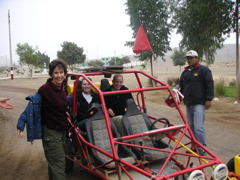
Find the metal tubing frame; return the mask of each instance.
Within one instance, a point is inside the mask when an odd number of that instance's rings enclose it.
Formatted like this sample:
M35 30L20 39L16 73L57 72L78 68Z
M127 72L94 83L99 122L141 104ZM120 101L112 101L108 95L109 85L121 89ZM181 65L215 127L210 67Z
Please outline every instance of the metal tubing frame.
M74 85L73 96L73 110L73 114L77 114L76 95L76 88L80 77L86 79L97 92L101 100L108 134L110 143L112 150L112 154L109 153L97 147L86 141L80 133L76 129L73 123L72 125L79 139L87 146L107 156L112 159L109 163L115 161L117 171L119 171L118 165L125 172L130 179L132 179L131 175L127 172L126 167L135 170L144 175L150 178L155 179L165 179L174 177L182 175L196 170L196 167L192 168L188 168L175 173L160 177L154 176L150 173L136 166L122 160L118 156L115 147L116 144L121 144L127 146L135 147L157 151L170 153L169 157L168 157L163 166L158 174L160 175L163 171L167 164L172 158L173 155L176 154L185 156L198 158L200 162L200 158L205 158L213 161L206 164L200 164L197 169L202 169L222 162L221 160L207 149L206 149L198 142L196 140L178 103L175 98L173 98L175 106L181 117L184 123L184 125L176 127L170 125L170 128L154 130L133 135L130 135L122 137L122 141L126 141L128 140L160 133L163 132L167 132L171 130L180 130L182 134L176 142L174 137L168 134L168 138L176 143L172 150L167 150L129 144L124 142L120 142L118 138L113 138L111 130L111 126L110 119L107 113L106 105L103 97L116 94L124 94L137 92L141 94L142 106L140 106L138 98L137 99L138 104L141 110L145 108L144 91L167 90L172 97L175 97L169 86L165 83L160 81L145 73L141 71L129 70L124 70L122 74L128 74L132 73L136 75L135 76L140 87L135 89L129 90L125 90L110 92L103 92L92 82L86 77L91 76L95 76L104 75L104 72L97 72L75 73L68 73L67 78L71 76L76 76L76 84ZM201 156L197 156L193 154L186 154L179 152L175 152L175 150L181 148L179 145L184 136L193 142L188 143L193 144L199 146L205 150L213 158L208 158ZM138 74L141 74L156 82L162 86L147 88L143 88L140 78ZM84 166L80 163L76 163L85 169L105 179L103 175L96 172L96 170L103 172L102 166L98 166L93 169ZM190 135L186 134L186 131L188 131ZM152 119L155 117L148 116Z

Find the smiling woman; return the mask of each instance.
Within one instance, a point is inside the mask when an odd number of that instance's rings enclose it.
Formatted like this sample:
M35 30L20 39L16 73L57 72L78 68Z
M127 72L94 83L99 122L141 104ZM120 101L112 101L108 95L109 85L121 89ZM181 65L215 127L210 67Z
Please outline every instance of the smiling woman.
M18 121L17 129L18 136L22 137L25 124L24 122L28 122L27 128L34 129L34 132L27 130L29 137L29 132L32 132L32 135L36 134L36 132L42 132L42 139L44 152L48 163L49 179L57 180L61 180L65 179L65 155L63 147L63 141L64 133L68 125L67 114L67 98L64 87L63 83L67 72L67 66L65 62L61 60L57 59L52 61L49 65L49 74L51 78L48 79L46 83L39 88L38 93L34 96L35 100L31 101L30 102L26 109L21 115ZM36 126L33 128L29 123L41 119L41 125ZM39 115L35 118L37 110ZM38 138L41 137L41 133L37 133L39 134ZM36 106L37 102L41 106ZM28 113L32 110L33 108L33 113ZM36 101L35 96L38 97Z

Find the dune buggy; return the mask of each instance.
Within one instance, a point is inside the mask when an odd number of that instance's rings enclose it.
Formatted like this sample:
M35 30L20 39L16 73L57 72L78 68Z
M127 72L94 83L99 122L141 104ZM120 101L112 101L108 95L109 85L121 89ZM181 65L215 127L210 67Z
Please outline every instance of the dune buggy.
M89 69L85 72L79 73L67 73L68 93L72 95L72 111L69 120L70 126L68 130L68 136L65 147L66 155L66 170L71 170L74 163L100 178L105 179L157 179L161 180L168 179L215 179L219 180L228 179L236 179L240 177L235 174L230 173L223 161L198 142L195 138L180 107L176 94L170 89L169 85L141 71L133 70L123 70L117 67L104 67ZM101 104L95 103L89 112L90 115L85 124L86 130L82 131L78 126L78 122L76 118L78 110L76 96L77 90L82 79L86 79L91 85L93 90L100 95ZM116 94L125 94L131 92L134 98L127 101L127 106L126 113L123 117L123 124L127 133L126 137L120 135L115 124L108 114L104 97ZM104 89L110 86L109 79L112 74L121 73L124 77L124 83L130 88L128 90L105 92ZM203 149L206 153L201 156L198 149ZM71 86L71 79L75 80ZM154 86L145 86L150 83ZM92 81L87 77L92 77ZM97 81L101 83L93 83Z

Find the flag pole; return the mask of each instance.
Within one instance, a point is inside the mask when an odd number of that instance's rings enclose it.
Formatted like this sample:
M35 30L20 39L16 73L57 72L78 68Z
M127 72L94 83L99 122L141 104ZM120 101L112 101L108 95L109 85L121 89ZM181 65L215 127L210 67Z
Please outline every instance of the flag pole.
M152 57L151 55L150 60L151 74L153 77L153 66L152 59L156 58L154 57L154 53L148 39L143 27L143 25L141 24L138 30L134 44L133 51L135 53L140 53L145 50L151 50L152 54ZM153 86L153 81L151 81Z
M151 76L154 77L153 72L153 59L155 58L153 50L151 50L152 54L151 58L150 59L151 72ZM155 87L154 81L152 79L152 86Z

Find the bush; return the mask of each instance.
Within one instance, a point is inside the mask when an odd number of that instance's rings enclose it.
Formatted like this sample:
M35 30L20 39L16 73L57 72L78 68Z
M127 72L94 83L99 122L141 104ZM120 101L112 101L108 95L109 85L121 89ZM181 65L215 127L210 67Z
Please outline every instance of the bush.
M222 77L219 78L219 79L215 81L215 96L225 96L226 92L225 85L225 79Z
M145 69L146 67L146 63L142 63L141 65L142 69Z
M151 80L153 79L148 78L147 83L147 87L153 87L153 82L154 82L155 86L157 86L157 82L154 81ZM154 76L154 78L158 79L157 78L157 77Z
M229 82L229 87L236 87L236 83L237 84L235 79L231 79L233 80Z
M168 78L167 79L167 83L171 86L176 86L179 82L179 77L170 77Z

